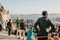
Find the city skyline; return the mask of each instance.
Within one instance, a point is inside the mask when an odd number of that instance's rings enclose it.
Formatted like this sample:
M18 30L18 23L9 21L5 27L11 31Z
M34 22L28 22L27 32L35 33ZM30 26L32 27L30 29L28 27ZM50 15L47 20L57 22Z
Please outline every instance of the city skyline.
M43 12L41 11L47 10L49 14L53 14L51 13L56 14L58 14L56 13L60 14L60 0L0 0L0 2L4 7L6 10L9 10L10 14L41 14Z

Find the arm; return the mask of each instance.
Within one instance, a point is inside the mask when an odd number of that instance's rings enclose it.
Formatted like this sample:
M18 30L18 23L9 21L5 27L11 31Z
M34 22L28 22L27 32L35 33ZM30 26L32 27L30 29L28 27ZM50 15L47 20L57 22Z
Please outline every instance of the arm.
M49 20L51 28L50 33L53 32L55 32L55 28L52 22L50 21Z
M34 27L37 31L37 26L39 23L39 19L35 22Z

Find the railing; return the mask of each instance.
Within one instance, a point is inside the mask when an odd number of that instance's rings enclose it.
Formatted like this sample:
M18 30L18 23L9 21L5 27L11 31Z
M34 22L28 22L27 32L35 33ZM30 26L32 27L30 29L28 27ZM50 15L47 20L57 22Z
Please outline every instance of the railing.
M48 38L48 40L60 40L60 38L56 36L52 37L54 38L47 36L36 36L35 40L38 40L38 38Z
M38 40L38 38L48 38L48 36L36 36L36 39L34 40Z

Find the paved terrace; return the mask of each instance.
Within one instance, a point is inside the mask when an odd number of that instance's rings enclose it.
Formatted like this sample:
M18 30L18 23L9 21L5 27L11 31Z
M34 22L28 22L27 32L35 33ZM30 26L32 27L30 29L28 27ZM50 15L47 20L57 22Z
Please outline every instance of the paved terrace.
M21 39L17 39L15 35L12 35L9 37L7 32L0 32L0 40L9 40L10 37L10 40L19 40ZM60 40L60 38L58 39Z
M0 32L0 40L9 40L9 37L10 39L11 40L16 40L20 40L15 38L17 37L14 35L9 36L11 37L8 36L7 32Z

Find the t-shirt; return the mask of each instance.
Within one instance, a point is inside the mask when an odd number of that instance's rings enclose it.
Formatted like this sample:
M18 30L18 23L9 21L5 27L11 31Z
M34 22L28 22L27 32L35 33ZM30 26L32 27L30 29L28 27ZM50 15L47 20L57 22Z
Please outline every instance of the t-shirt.
M9 22L6 24L10 27L12 27L12 23L10 22Z
M16 27L19 28L19 25L20 21L18 20L16 20Z
M24 30L25 28L25 24L26 23L22 22L20 24L20 29Z
M32 30L30 30L32 29L28 30L27 35L27 40L32 40L31 36L32 38Z

